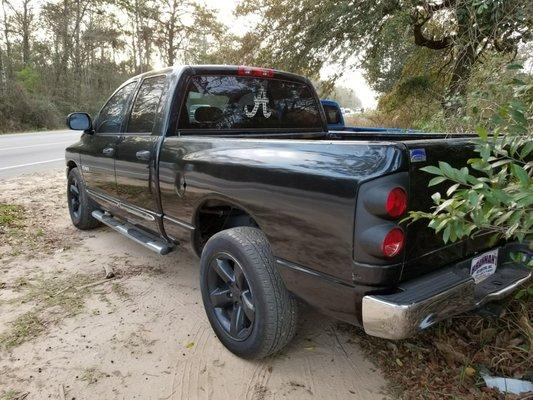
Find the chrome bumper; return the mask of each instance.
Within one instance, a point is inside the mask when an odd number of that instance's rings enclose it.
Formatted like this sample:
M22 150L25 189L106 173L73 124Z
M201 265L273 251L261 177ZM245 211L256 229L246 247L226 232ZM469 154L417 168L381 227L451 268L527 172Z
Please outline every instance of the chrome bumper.
M407 291L412 290L411 300L408 293L385 295L368 295L363 297L362 304L362 321L365 332L370 335L395 340L407 338L439 321L450 317L479 307L488 302L506 297L531 278L531 271L522 266L514 265L509 265L501 271L499 266L496 273L478 285L475 284L473 279L468 277L459 277L455 271L444 271L439 274L434 274L430 277L419 279L415 285L408 286ZM437 293L433 293L429 296L417 298L417 294L424 286L425 279L429 285L451 278L450 285ZM507 276L506 283L500 287L480 292L480 285L490 288L501 282L501 276L505 271L515 273L514 277ZM453 281L452 273L457 279Z

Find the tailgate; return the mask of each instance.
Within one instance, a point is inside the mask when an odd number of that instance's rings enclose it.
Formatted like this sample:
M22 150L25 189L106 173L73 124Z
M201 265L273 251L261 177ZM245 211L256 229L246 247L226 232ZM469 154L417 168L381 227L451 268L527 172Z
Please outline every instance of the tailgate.
M429 165L438 165L438 160L445 161L455 168L460 168L467 165L467 159L475 157L474 144L471 139L455 138L448 139L438 139L407 141L404 142L411 154L409 168L409 209L414 210L429 211L434 204L431 198L432 194L438 191L444 196L451 183L447 182L428 188L428 182L434 176L419 169ZM483 250L493 247L497 244L488 234L478 234L475 238L444 244L440 234L436 234L434 230L427 226L428 220L421 220L407 226L405 262L401 280L406 280L468 257ZM425 152L426 161L420 157ZM420 158L413 157L413 153Z

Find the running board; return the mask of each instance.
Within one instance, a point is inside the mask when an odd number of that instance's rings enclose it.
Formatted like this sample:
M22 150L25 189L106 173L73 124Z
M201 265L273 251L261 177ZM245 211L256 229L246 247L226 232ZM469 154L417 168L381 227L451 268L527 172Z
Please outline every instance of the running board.
M172 246L160 238L141 229L129 223L121 221L108 214L98 210L96 210L91 213L94 218L130 239L140 244L161 255L168 254L173 248Z

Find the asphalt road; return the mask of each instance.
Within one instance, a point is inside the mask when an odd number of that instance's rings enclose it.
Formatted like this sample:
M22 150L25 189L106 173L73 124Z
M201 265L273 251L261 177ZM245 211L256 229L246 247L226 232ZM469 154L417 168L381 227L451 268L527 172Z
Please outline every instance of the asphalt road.
M69 130L26 133L0 135L0 179L14 177L27 173L46 171L64 166L64 149L69 145L79 140L80 133Z

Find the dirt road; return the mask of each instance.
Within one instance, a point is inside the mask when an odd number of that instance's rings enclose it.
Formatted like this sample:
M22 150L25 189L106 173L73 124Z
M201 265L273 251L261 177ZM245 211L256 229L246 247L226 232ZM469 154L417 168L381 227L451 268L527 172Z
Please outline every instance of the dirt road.
M0 181L0 203L5 217L0 222L0 398L57 399L91 399L382 399L385 379L361 353L356 330L302 307L297 337L280 355L261 361L244 361L232 355L217 340L205 317L198 286L198 260L185 248L162 258L106 228L81 233L70 225L64 198L64 171L57 171ZM104 265L112 267L118 276L114 279L102 282Z

